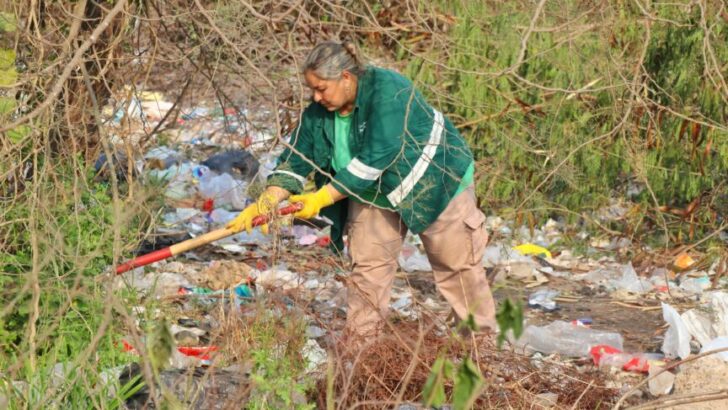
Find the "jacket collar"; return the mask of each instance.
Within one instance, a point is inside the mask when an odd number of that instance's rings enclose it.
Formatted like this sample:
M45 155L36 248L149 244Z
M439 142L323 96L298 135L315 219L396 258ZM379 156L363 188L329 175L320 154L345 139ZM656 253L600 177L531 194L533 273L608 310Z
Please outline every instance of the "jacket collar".
M354 110L356 110L361 106L366 104L368 100L371 93L372 87L371 87L373 80L375 67L367 65L365 71L358 80L357 87L357 93Z

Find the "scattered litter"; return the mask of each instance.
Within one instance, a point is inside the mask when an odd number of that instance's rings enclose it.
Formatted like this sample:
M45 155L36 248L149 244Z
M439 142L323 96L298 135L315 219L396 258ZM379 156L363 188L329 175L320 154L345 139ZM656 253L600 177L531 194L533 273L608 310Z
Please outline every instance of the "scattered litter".
M199 178L199 192L203 198L214 200L215 206L220 207L242 210L248 204L247 188L248 184L244 181L236 180L228 173L224 173L218 175L212 171L205 171Z
M212 222L218 226L223 226L234 219L240 212L234 211L230 211L220 208L216 208L210 212L210 218Z
M192 219L201 215L201 213L199 210L192 208L177 208L174 212L170 212L165 214L163 218L164 223L170 225L174 225L191 221Z
M247 284L241 284L231 289L221 290L213 290L208 288L194 287L180 287L178 290L178 295L196 297L196 300L206 304L214 304L231 299L238 305L249 302L254 296L252 289Z
M674 266L679 269L684 270L695 264L695 261L689 254L685 253L680 253L682 254L678 255L674 262Z
M606 366L620 368L627 371L646 373L648 372L653 363L662 363L663 355L651 353L627 353L623 352L619 349L606 345L598 345L592 347L590 351L594 364L600 367Z
M537 408L541 408L548 409L552 408L557 407L559 395L555 393L550 393L541 393L534 396L534 400L533 405Z
M321 286L320 282L317 279L313 278L310 279L306 280L303 284L304 288L309 289L315 289Z
M165 146L159 146L153 148L146 152L144 158L146 161L145 167L152 169L156 169L163 170L167 169L173 165L179 164L182 160L182 156L177 151Z
M286 290L297 288L302 281L299 275L282 267L275 267L256 274L254 270L253 275L255 279L255 283L264 287L275 288Z
M728 348L728 336L722 336L714 339L704 344L700 351L701 354L708 352L713 350L724 349ZM714 354L724 360L722 361L728 362L728 350L722 352Z
M696 309L690 309L682 314L681 318L688 330L689 334L703 346L711 341L715 335L711 327L712 325L711 320L704 312L700 312Z
M290 234L293 235L296 240L297 244L304 246L315 245L319 239L320 232L314 228L304 225L294 225L290 230Z
M653 378L654 375L660 372L663 368L655 364L654 366L650 366L648 376L651 378L648 382L648 387L651 395L656 396L668 395L673 388L676 376L672 373L668 371L664 371L657 376Z
M504 244L495 244L487 246L484 252L483 261L483 266L490 268L511 263L512 262L522 261L531 263L532 262L531 258L523 255L519 252Z
M662 307L664 320L669 324L669 328L665 334L662 346L662 350L666 357L671 358L679 357L683 359L689 356L690 352L690 334L685 324L675 309L669 305L663 302Z
M201 337L207 334L207 331L198 328L194 326L184 326L177 324L172 324L170 327L170 333L175 335L181 332L188 332L198 337Z
M408 294L404 294L402 295L396 296L392 299L396 300L391 304L391 308L396 311L403 316L413 319L417 319L417 314L412 310L413 304L412 295Z
M667 357L686 357L690 352L690 336L700 343L704 351L728 345L728 294L708 291L717 269L697 271L695 260L686 253L666 262L673 271L653 266L634 256L641 272L651 272L649 280L639 276L630 262L624 265L602 250L616 251L625 257L624 248L632 245L628 237L594 236L581 227L571 233L587 245L583 254L564 249L555 256L551 252L567 230L564 223L550 218L542 227L521 226L491 215L485 224L497 242L487 246L481 263L489 269L489 277L521 281L520 287L528 289L550 282L547 288L534 289L527 300L530 307L548 312L563 308L565 320L542 326L528 326L514 345L523 351L585 358L591 356L597 366L654 374L663 363L660 354L623 352L623 339L619 333L592 329L592 318L579 315L593 315L599 324L615 325L598 312L583 309L577 302L593 296L613 299L632 298L634 303L611 302L642 310L659 308L643 300L663 299L668 288L678 296L695 295L690 300L704 303L679 315L670 305L662 304L663 316L669 325L662 348ZM327 230L304 225L283 226L275 243L258 229L225 238L213 246L178 258L178 262L151 264L153 274L139 268L118 281L130 284L144 295L168 298L193 318L181 318L170 328L179 348L171 359L177 371L211 364L217 346L204 347L212 339L216 340L221 326L209 315L223 303L225 308L235 307L244 315L256 313L252 306L236 306L259 296L264 290L285 291L284 304L290 309L297 292L303 293L313 313L306 328L307 345L302 349L309 371L319 370L327 363L327 353L316 340L329 343L328 335L337 336L344 321L347 290L335 274L311 265L310 255L321 256L313 246L326 246L330 241ZM234 148L241 145L251 149L272 136L271 132L252 132L238 117L238 109L181 109L176 145L153 147L134 163L116 157L117 172L130 164L143 179L166 183L163 189L168 211L163 217L164 227L153 234L164 239L181 233L190 238L224 225L237 216L238 211L254 200L248 194L249 185L258 190L256 178L269 176L283 147L262 153ZM432 281L422 281L419 274L398 275L396 281L407 281L411 288L395 282L391 308L406 319L417 319L422 308L445 317L450 310L444 301L435 297ZM582 360L562 361L538 354L531 358L518 356L531 374L552 378L567 367L577 365L579 372L599 372ZM407 234L398 262L404 272L432 271L418 236ZM566 403L572 393L554 386L530 385L532 404L545 408L556 407L559 400ZM170 107L155 97L154 105L138 99L131 107L133 114L152 121ZM614 200L609 206L598 211L598 217L606 221L623 219L630 207ZM653 396L669 394L675 375L665 373L648 384ZM436 354L442 338L438 335L421 346ZM559 286L574 279L587 281L565 291ZM281 256L274 246L289 246L296 251ZM396 358L404 352L398 339L390 357ZM151 311L136 314L140 322L158 314ZM232 258L255 262L255 269ZM279 306L270 306L279 316L286 313ZM528 310L525 315L553 317ZM366 357L379 359L384 349ZM240 139L229 144L231 133ZM109 168L103 160L98 169ZM371 387L366 380L358 387ZM631 375L611 371L612 375ZM561 290L569 296L558 297ZM405 359L390 363L408 363Z
M190 282L184 277L179 274L170 272L164 272L144 274L143 269L138 270L134 270L131 275L118 276L116 279L117 283L117 288L124 287L128 285L145 295L152 295L158 298L170 297L176 295L180 287L187 287L191 286Z
M302 350L302 354L306 361L306 367L308 372L312 372L317 370L326 363L328 359L326 351L313 339L309 339L306 343Z
M260 165L253 155L246 150L238 149L215 153L200 164L219 174L232 174L234 170L240 173L244 179L249 180L253 178L257 173Z
M627 206L620 200L611 198L610 201L610 205L598 209L596 213L599 219L605 221L612 221L619 220L625 217L629 210Z
M165 169L153 169L147 172L147 176L151 179L167 182L164 196L170 199L177 200L182 200L191 197L194 193L193 172L194 166L192 163L187 162L179 165L173 165Z
M561 293L557 290L541 289L533 293L529 296L528 303L529 307L539 308L540 309L547 312L551 312L557 310L558 308L556 301L553 299Z
M548 258L546 259L551 259L552 255L550 251L543 247L529 243L519 245L513 248L515 250L519 252L523 255L533 255Z
M641 294L650 291L653 287L649 280L639 278L630 261L630 263L623 265L621 269L622 275L620 279L611 282L611 286L616 289L622 289L634 293Z
M177 344L181 346L192 346L200 344L200 338L194 333L190 331L186 330L181 330L181 331L174 333L174 338Z
M210 262L207 268L196 275L197 283L201 286L207 287L216 290L226 289L237 285L250 279L250 275L252 271L251 267L245 263L231 260L215 260Z
M306 336L309 338L313 339L321 337L325 335L326 331L320 327L311 325L307 327L306 332Z
M700 277L691 277L687 278L681 282L679 288L684 291L688 294L699 294L703 293L707 289L708 289L712 286L709 276L705 275Z
M525 351L536 351L548 354L556 353L567 356L578 357L589 357L592 346L601 345L607 345L622 350L623 342L622 336L616 333L597 330L580 326L575 326L570 323L562 321L556 321L542 327L530 325L526 327L522 335L515 343L517 347Z
M433 271L426 254L420 252L416 246L406 243L404 243L402 251L398 259L398 263L403 270L407 272L424 271Z
M135 162L129 160L127 155L121 150L116 150L111 153L111 161L108 160L106 153L101 153L98 159L95 161L94 166L97 180L106 181L110 180L111 176L111 169L113 165L117 181L127 181L130 173L132 177L137 176L140 172Z
M236 244L219 244L218 246L227 251L232 253L241 254L247 252L247 248L244 246Z

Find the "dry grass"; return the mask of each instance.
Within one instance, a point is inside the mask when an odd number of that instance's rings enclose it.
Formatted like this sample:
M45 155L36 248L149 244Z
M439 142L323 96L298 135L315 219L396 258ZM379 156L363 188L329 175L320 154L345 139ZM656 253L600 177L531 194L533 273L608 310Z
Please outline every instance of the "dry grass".
M352 349L350 344L340 342L334 346L333 355L336 364L334 385L337 408L391 408L393 404L404 402L420 402L422 390L430 373L431 366L439 356L443 355L456 361L469 356L476 362L485 378L486 389L476 403L476 408L530 408L536 401L535 396L542 393L556 393L560 407L593 409L607 406L617 398L617 391L604 387L604 375L586 365L587 370L579 369L572 365L546 361L537 362L528 357L495 347L492 336L481 334L463 337L443 334L432 327L424 328L415 323L400 322L392 326L387 335L375 340L370 340L360 348ZM321 380L318 385L317 401L321 409L326 405L327 380ZM452 385L445 385L448 396L452 391Z

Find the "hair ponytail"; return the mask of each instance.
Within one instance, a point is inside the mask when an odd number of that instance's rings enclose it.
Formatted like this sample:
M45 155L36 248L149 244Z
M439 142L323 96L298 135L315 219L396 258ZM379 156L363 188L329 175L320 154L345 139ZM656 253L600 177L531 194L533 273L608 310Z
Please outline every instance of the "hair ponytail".
M347 40L341 43L330 41L324 42L315 46L308 55L302 68L302 72L312 71L321 78L326 79L339 79L344 70L358 77L362 75L366 70L366 66L363 60L361 59L354 43Z

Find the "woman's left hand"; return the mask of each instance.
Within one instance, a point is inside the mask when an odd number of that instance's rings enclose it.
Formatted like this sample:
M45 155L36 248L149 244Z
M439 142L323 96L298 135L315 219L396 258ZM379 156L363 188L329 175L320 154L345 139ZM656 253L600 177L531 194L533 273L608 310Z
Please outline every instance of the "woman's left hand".
M325 207L331 205L335 202L333 197L327 186L325 186L313 193L298 195L293 195L288 198L290 203L301 203L304 207L293 215L296 217L305 219L309 219L319 214L320 210Z

